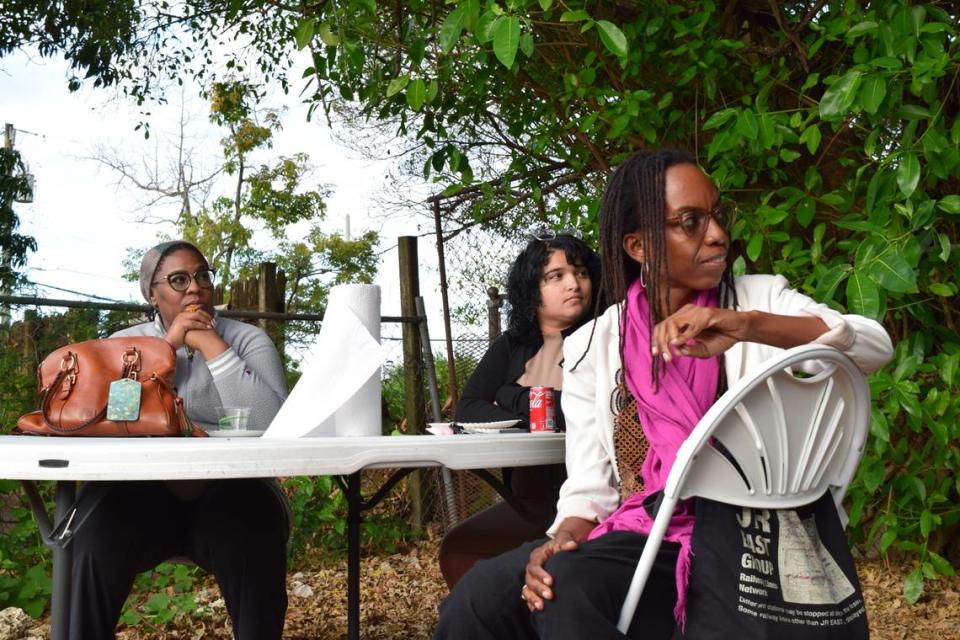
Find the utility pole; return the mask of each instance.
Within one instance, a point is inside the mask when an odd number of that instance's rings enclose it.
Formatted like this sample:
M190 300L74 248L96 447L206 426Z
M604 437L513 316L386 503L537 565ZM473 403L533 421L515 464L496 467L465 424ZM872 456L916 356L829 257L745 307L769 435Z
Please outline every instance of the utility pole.
M12 154L13 148L15 136L15 130L12 123L5 123L4 128L4 149ZM8 247L4 247L2 254L2 265L0 265L0 273L8 274L12 274L12 258ZM11 320L10 308L6 303L0 306L0 328L9 328ZM0 282L0 294L5 295L11 294L5 279Z

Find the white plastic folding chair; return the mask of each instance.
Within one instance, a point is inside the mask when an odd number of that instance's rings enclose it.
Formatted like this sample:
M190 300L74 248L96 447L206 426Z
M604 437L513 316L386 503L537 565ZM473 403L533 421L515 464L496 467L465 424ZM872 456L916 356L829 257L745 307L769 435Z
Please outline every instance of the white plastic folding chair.
M677 502L696 496L743 507L789 509L812 503L830 489L838 508L862 456L870 419L870 395L865 376L848 357L830 346L805 345L788 350L760 365L752 375L738 381L706 413L679 450L664 489L662 501L627 594L618 623L619 631L627 632ZM809 377L796 377L792 371L816 372Z

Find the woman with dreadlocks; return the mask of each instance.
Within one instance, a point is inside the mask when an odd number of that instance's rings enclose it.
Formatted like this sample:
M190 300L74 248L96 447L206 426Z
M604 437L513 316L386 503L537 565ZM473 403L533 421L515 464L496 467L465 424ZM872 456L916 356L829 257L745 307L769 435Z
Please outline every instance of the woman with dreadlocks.
M567 472L548 539L529 543L494 559L479 563L463 578L442 606L435 638L487 639L526 638L624 638L615 628L621 605L652 523L642 502L663 488L679 446L729 382L734 383L780 350L815 341L844 351L865 373L878 369L892 357L891 339L877 322L855 315L843 315L788 287L785 278L768 275L732 277L728 228L730 209L690 155L673 150L635 152L614 173L605 190L601 211L602 293L606 300L622 300L565 340L563 408L567 424ZM629 631L629 638L669 638L684 619L693 517L691 505L683 505L673 517Z

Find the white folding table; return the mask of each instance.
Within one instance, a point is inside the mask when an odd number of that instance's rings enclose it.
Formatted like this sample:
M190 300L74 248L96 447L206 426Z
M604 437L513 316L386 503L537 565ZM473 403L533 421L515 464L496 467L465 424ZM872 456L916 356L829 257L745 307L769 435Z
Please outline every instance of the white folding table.
M327 437L283 440L251 438L58 438L19 436L0 436L0 478L27 481L48 480L57 481L55 520L59 520L73 503L77 481L172 480L334 475L348 497L348 639L359 640L359 531L362 512L376 505L402 477L417 468L443 466L453 470L470 470L488 482L513 505L510 492L485 469L559 463L564 459L564 434L475 434L448 436ZM54 572L51 605L51 639L67 638L71 561L70 552L52 543ZM372 497L364 501L360 489L361 471L367 468L399 468ZM37 515L42 520L49 521L45 513Z

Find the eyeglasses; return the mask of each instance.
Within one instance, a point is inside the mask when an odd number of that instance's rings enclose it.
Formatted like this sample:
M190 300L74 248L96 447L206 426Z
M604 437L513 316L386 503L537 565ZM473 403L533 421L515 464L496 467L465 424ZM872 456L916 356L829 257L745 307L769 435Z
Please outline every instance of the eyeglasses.
M163 280L150 283L154 285L166 282L174 291L183 292L188 289L192 281L195 281L199 287L207 289L212 288L214 284L215 271L208 269L199 269L192 275L184 271L178 271L167 274Z
M688 208L681 210L676 216L666 219L667 225L679 227L687 237L699 237L705 234L711 218L724 230L729 229L734 223L737 210L735 203L729 202L721 202L711 211L695 208Z
M555 230L551 228L543 227L530 232L530 237L532 240L545 241L553 240L558 236L567 236L582 240L583 234L578 228L569 227L559 230Z

